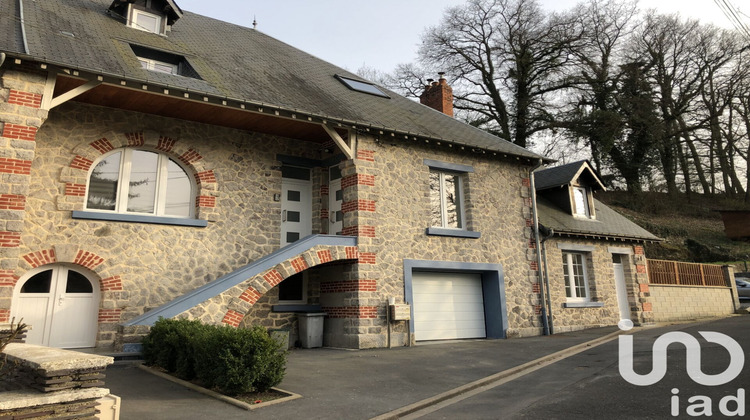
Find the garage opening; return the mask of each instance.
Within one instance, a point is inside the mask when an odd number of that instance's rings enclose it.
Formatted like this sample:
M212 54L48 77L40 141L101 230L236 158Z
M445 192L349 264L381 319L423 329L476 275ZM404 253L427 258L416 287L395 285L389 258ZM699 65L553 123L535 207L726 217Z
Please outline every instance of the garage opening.
M404 266L405 292L406 301L411 304L412 320L410 327L416 341L486 338L504 338L507 325L504 285L501 266L496 264L485 264L418 260L405 260Z
M484 301L480 274L422 272L413 274L413 299L415 339L419 341L452 339L485 338L486 334L484 311Z

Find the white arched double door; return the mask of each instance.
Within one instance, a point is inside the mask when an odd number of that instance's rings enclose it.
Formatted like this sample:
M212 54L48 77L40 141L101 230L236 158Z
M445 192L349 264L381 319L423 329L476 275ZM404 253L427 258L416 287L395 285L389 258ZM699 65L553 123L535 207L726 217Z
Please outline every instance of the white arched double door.
M91 275L78 268L69 267L64 265L46 265L30 271L19 280L14 290L11 314L17 322L21 319L32 328L27 334L26 343L63 348L73 348L94 347L96 338L100 295L98 281L93 280Z

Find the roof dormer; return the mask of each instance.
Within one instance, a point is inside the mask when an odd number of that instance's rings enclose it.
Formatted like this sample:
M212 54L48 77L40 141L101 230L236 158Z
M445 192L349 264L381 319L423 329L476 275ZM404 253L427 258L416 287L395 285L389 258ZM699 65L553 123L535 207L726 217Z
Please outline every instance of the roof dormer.
M124 22L127 26L144 31L158 34L165 35L167 31L182 15L182 11L176 3L172 0L114 0L109 8L110 13Z
M593 192L606 189L598 176L588 161L576 162L535 172L535 186L538 194L543 196L574 217L584 219L596 219Z

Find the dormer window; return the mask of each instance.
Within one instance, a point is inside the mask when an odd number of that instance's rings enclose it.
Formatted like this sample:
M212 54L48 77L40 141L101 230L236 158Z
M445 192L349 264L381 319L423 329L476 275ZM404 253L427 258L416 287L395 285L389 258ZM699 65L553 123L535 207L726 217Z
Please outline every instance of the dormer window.
M182 11L174 0L113 0L107 12L114 18L119 20L128 26L132 28L147 32L164 35L176 21L182 17Z
M586 218L591 218L591 214L590 210L588 193L587 188L581 187L573 187L574 208L573 210L575 216Z
M163 33L162 29L162 17L158 15L137 9L133 9L129 25L134 28L145 31L159 34Z
M138 59L144 69L159 72L170 74L177 74L178 66L173 64L168 63L146 58L138 57Z
M184 56L178 55L171 53L157 50L137 45L131 44L130 46L142 68L150 71L176 75L200 79L200 77L192 67Z

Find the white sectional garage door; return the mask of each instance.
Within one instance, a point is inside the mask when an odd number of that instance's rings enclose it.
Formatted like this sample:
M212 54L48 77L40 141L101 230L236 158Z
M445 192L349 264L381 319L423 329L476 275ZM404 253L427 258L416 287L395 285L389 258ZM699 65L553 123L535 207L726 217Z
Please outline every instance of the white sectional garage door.
M485 338L486 334L481 276L479 274L415 272L412 277L412 286L415 340L419 341L472 338Z

